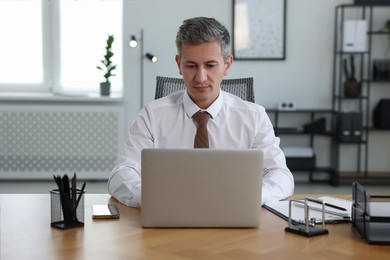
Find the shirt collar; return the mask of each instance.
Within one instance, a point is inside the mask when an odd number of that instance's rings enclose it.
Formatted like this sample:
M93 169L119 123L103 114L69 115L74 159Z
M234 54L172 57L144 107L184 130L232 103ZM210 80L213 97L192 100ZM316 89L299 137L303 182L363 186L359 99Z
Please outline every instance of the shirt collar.
M197 112L201 110L201 111L205 111L209 113L213 119L214 118L215 118L221 109L223 102L223 95L221 90L220 93L216 100L206 109L202 109L197 106L188 95L187 91L184 92L183 101L184 109L188 117L191 118Z

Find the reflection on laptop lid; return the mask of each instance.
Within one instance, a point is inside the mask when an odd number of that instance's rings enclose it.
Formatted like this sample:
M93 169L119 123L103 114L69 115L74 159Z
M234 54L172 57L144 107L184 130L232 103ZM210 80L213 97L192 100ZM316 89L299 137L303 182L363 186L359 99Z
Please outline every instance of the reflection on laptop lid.
M261 205L261 193L263 170L263 153L258 150L224 150L202 149L144 149L142 153L141 165L142 169L142 204L141 208L142 226L147 227L257 227L259 223L259 217Z

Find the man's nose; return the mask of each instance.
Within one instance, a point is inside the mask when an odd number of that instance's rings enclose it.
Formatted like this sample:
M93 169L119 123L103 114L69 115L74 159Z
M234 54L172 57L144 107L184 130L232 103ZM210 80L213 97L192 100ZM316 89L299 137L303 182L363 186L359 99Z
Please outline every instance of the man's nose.
M196 76L195 80L200 83L201 83L207 80L207 72L204 67L199 67L197 71L196 72Z

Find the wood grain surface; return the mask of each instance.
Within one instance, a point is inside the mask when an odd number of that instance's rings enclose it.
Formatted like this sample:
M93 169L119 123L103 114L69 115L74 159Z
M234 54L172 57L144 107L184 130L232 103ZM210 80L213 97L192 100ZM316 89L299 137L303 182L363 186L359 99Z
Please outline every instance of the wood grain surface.
M1 236L0 259L40 259L91 259L95 260L102 259L214 259L356 259L388 259L390 255L390 246L369 245L363 240L358 238L351 229L351 224L341 224L325 225L330 234L316 237L308 238L283 231L287 222L268 211L259 207L261 211L260 227L247 229L235 228L226 229L220 228L181 228L145 229L141 227L140 210L123 206L106 194L87 194L85 198L85 226L81 228L62 230L50 227L50 194L0 194L0 232ZM92 204L115 203L119 205L120 219L92 220ZM342 195L337 197L350 199L350 196ZM305 195L295 195L294 198L303 198ZM310 197L318 197L322 195L310 195Z

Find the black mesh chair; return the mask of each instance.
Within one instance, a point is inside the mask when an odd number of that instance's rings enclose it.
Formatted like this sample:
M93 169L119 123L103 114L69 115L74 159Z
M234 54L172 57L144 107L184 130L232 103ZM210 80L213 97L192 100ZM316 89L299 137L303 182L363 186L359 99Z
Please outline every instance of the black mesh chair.
M249 101L255 103L254 95L253 82L253 77L248 78L224 79L221 84L221 88L222 90L233 94L239 97L244 100ZM176 91L184 90L185 88L184 82L182 78L177 78L157 76L156 81L156 85L155 100L170 94Z

